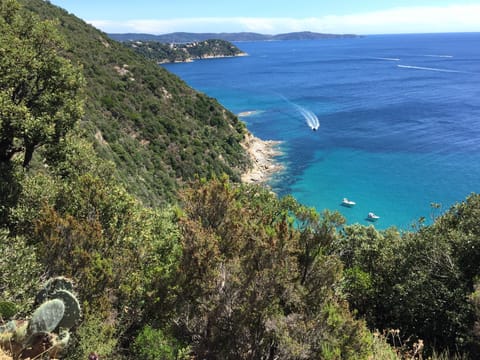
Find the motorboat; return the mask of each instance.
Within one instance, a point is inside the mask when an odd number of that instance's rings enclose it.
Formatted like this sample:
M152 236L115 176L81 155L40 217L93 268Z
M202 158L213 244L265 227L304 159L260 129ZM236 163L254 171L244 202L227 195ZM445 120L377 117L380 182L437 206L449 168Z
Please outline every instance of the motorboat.
M372 212L369 212L367 216L367 219L370 221L375 221L379 219L381 217Z
M347 198L343 198L342 203L342 205L347 207L351 207L357 204L355 202L350 200Z

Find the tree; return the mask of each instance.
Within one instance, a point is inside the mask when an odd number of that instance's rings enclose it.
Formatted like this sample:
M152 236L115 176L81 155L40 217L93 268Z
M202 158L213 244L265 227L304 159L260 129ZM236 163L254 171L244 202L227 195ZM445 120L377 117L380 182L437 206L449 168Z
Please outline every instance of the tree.
M320 216L311 209L302 208L292 197L279 199L267 189L250 186L234 186L225 178L194 184L182 193L183 213L179 222L183 251L180 263L177 308L176 331L184 342L194 338L190 344L194 356L206 359L365 359L370 355L370 336L363 322L353 319L347 304L335 290L339 288L342 268L339 258L328 252L328 246L335 238L335 227L343 221L338 215L327 213Z
M36 148L42 145L58 143L82 115L81 91L83 84L82 72L59 54L64 45L52 21L40 21L32 15L22 12L16 0L1 0L0 5L0 56L2 63L0 70L0 163L9 163L16 154L23 153L23 166L28 167Z

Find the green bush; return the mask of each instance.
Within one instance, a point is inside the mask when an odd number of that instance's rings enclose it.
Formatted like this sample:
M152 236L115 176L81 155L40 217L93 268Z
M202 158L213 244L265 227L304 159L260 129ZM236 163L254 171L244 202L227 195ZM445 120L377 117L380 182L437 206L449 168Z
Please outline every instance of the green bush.
M77 328L73 340L74 346L70 348L67 354L67 359L74 360L83 360L88 359L88 355L92 352L99 354L103 358L110 358L115 351L117 343L117 340L115 330L113 326L108 324L96 316L89 315L87 319Z
M24 237L18 236L11 236L8 231L0 229L0 265L1 273L0 292L3 302L15 304L15 310L21 313L26 313L31 307L37 288L40 283L39 279L42 272L41 264L37 261L37 256L35 247L27 244ZM4 305L9 315L13 309L11 305Z
M0 301L0 321L9 319L14 316L17 312L17 307L15 303L7 301Z
M133 345L134 354L138 360L174 360L187 359L189 349L181 347L178 341L174 338L165 334L161 329L156 329L147 324L142 330L136 338Z

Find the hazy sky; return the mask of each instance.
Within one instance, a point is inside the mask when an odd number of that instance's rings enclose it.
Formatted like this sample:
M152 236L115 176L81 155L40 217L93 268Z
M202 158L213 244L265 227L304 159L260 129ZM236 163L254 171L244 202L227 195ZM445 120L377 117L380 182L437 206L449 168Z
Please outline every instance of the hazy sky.
M114 0L51 0L50 2L63 8L106 32L112 33L139 32L157 34L181 31L190 32L237 32L244 31L271 34L299 31L308 31L332 33L379 34L396 33L443 32L480 32L480 0L308 0L157 0L138 0L134 1Z

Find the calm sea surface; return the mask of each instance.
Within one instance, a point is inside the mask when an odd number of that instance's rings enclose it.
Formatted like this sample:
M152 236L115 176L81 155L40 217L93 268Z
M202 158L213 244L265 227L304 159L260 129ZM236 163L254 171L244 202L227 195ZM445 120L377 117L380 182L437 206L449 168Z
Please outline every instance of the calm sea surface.
M480 192L480 33L469 34L435 34L370 36L352 39L266 42L244 42L235 44L250 55L245 57L204 60L191 63L162 65L193 87L216 99L235 114L255 110L254 115L242 118L252 133L263 139L283 140L281 159L287 170L275 177L270 184L279 195L292 194L302 203L321 210L326 208L340 211L350 223L368 224L366 214L374 212L381 217L375 225L381 229L393 225L406 230L421 217L432 218L431 203L440 203L444 211L473 192ZM358 204L351 209L340 205L345 196ZM319 124L317 132L310 129Z

